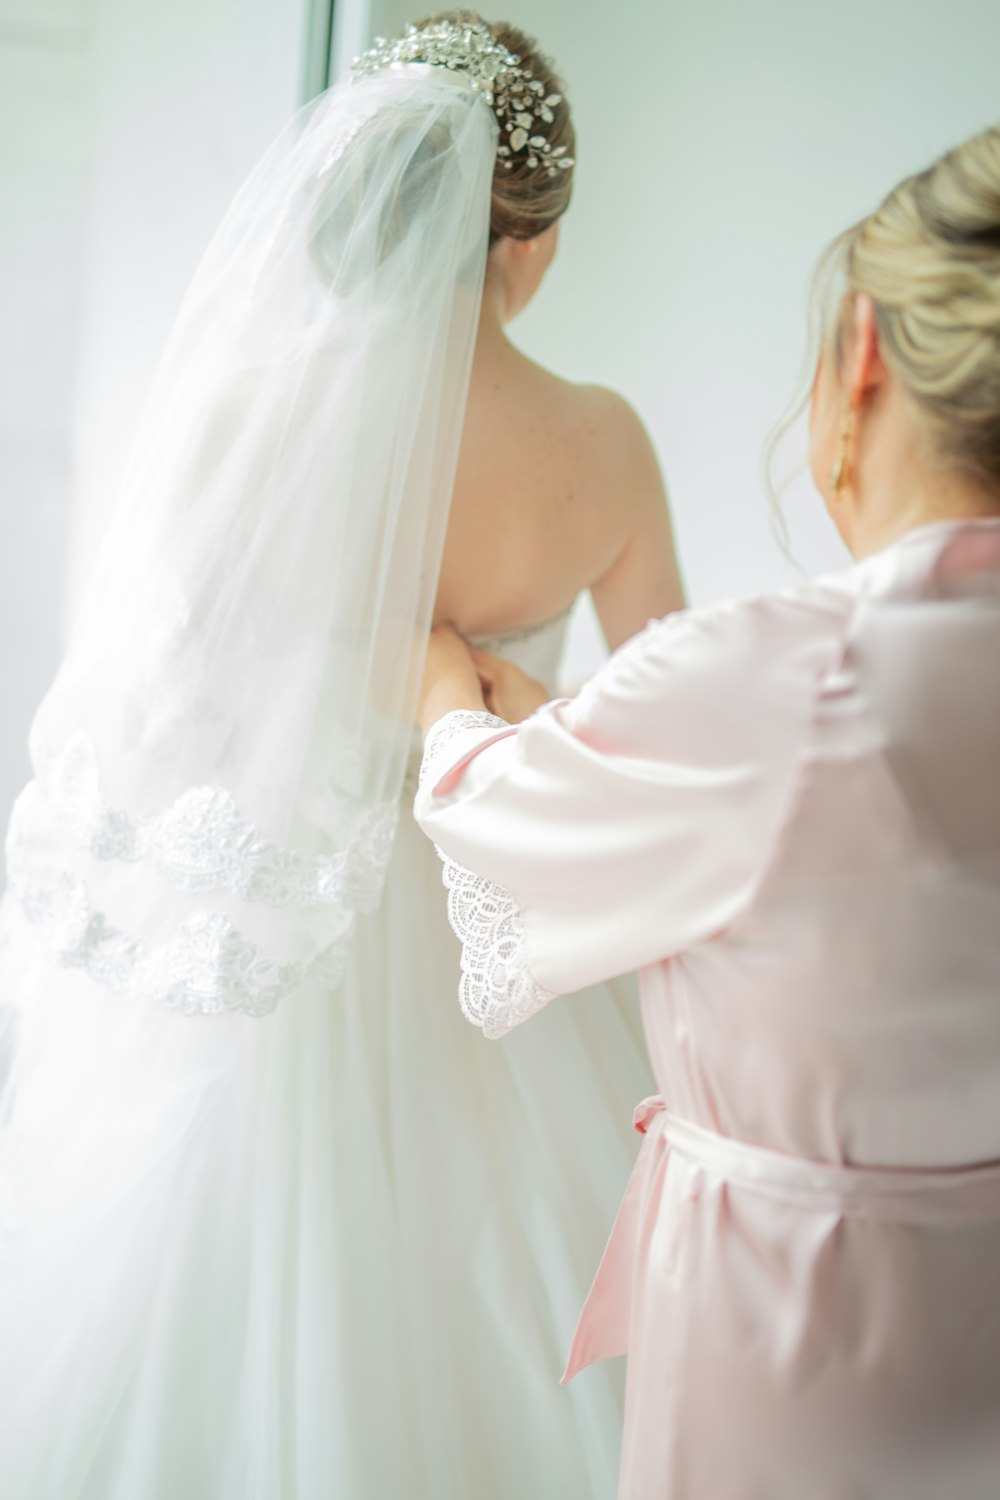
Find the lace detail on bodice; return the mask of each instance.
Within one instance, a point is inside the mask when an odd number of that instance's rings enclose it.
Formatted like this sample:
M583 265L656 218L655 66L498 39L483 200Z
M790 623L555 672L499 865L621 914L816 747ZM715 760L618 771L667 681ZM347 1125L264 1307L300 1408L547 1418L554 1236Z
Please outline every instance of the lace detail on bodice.
M557 614L534 624L509 628L490 633L477 633L469 636L470 642L478 648L500 654L515 656L517 647L525 642L533 641L551 634L556 637L557 646L561 647L566 627L576 603L575 599L571 604Z
M448 920L462 945L459 996L462 1013L490 1039L497 1039L544 1007L555 996L536 983L527 964L522 910L508 891L498 884L468 870L435 845L443 866L443 881L448 894ZM488 712L456 711L444 716L429 731L420 773L422 783L441 770L443 752L456 737L472 730L508 729L506 721Z
M509 660L555 692L560 663L563 653L573 604L555 616L531 625L510 628L499 632L471 634L468 639L471 645Z

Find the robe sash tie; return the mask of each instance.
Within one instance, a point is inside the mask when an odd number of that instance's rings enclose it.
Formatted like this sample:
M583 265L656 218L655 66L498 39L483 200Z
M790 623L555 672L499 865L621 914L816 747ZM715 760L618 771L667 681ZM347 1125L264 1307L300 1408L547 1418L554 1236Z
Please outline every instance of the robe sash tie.
M668 1160L674 1152L693 1168L687 1197L696 1198L699 1183L707 1178L772 1196L808 1210L944 1227L1000 1221L1000 1160L960 1167L926 1168L842 1165L780 1152L728 1137L671 1113L660 1095L643 1100L634 1111L633 1124L644 1140L590 1292L581 1313L562 1382L597 1360L627 1353L634 1280L646 1246L656 1228Z

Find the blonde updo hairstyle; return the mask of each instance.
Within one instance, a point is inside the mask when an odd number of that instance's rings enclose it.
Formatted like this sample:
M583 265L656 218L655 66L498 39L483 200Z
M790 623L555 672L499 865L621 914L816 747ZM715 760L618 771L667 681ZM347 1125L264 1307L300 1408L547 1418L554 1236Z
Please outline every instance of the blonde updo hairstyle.
M521 151L511 157L512 166L506 169L499 157L494 170L489 241L491 249L502 236L526 241L544 232L564 214L570 202L574 169L562 170L550 176L543 156L533 168L528 165L529 152ZM433 23L447 21L458 25L478 23L487 26L496 41L518 56L522 67L544 86L547 95L558 93L561 101L552 107L554 121L545 126L545 134L552 147L564 146L566 155L575 156L575 134L571 115L560 80L550 59L540 52L535 41L518 28L506 22L488 22L473 10L458 9L432 14L415 23L419 29Z
M812 332L828 339L839 370L856 295L867 294L873 301L881 353L922 419L936 457L981 485L1000 507L1000 125L975 135L924 170L899 182L876 210L843 232L826 250L813 280ZM767 450L767 480L773 503L781 487L771 478L777 448L808 400L808 394L771 434ZM773 514L780 543L787 549L787 528L776 504Z
M842 263L846 292L834 314L833 348L839 360L853 297L865 293L873 300L882 355L925 420L936 450L947 463L1000 495L1000 125L981 132L942 157L929 168L902 181L876 211L842 234L830 250Z

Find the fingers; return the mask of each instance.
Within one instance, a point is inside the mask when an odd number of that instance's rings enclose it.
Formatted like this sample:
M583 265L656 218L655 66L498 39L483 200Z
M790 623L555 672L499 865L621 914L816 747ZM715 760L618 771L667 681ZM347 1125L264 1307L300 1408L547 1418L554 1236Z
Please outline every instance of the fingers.
M485 691L492 690L495 686L500 675L498 669L503 665L487 653L480 651L475 648L470 648L470 655L475 669Z
M431 630L428 644L430 656L438 656L444 659L470 659L470 652L466 641L451 624L440 624Z
M503 675L509 668L510 664L504 659L492 653L470 646L469 648L472 659L477 670L482 678L494 681Z

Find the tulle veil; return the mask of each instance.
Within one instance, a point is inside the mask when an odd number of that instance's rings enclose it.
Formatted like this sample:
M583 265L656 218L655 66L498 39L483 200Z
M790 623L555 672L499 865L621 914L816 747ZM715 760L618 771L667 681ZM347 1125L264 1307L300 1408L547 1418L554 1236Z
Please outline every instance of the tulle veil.
M157 374L116 511L60 670L31 727L34 779L15 804L7 840L8 887L0 913L0 1485L6 1497L91 1494L80 1474L99 1475L101 1443L137 1363L138 1307L156 1323L163 1257L187 1257L191 1283L211 1285L215 1219L254 1221L253 1183L226 1180L219 1152L252 1153L263 1172L270 1143L253 1137L253 1099L272 1086L264 1030L302 1005L332 1007L357 913L376 905L396 825L457 457L486 261L497 127L493 113L458 74L409 64L339 84L295 117L235 197L194 279ZM270 1224L231 1275L246 1280L247 1299L268 1297L265 1258L279 1231ZM153 1495L156 1443L136 1455L133 1495ZM209 1300L184 1337L222 1337ZM99 1349L103 1380L91 1383L73 1350ZM171 1238L171 1223L199 1214L194 1241ZM242 1334L251 1340L272 1314L261 1306Z

